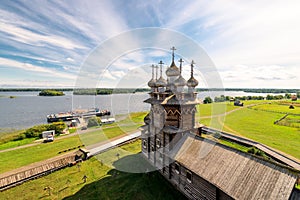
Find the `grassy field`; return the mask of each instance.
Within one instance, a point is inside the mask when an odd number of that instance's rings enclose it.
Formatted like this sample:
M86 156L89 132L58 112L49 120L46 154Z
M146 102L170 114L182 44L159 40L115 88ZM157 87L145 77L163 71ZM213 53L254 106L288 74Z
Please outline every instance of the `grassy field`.
M132 121L137 122L127 125L125 124L118 126L115 124L116 127L107 127L102 129L80 134L80 138L78 135L64 139L56 140L51 143L44 143L33 146L0 153L0 163L6 163L1 165L0 166L0 173L1 173L17 168L36 162L44 160L58 155L58 152L82 145L83 144L87 146L93 144L104 141L111 138L121 135L129 131L135 131L142 124L141 120L142 120L146 113L134 113L129 116L132 116Z
M198 114L201 117L207 117L207 116L223 114L226 112L236 109L238 107L233 106L233 104L228 102L223 102L221 103L203 104L201 104L197 106Z
M58 140L57 140L52 143L44 143L34 146L29 147L1 153L0 160L1 165L0 166L0 173L1 173L14 169L30 164L36 162L40 161L59 155L58 152L61 151L65 150L82 145L82 143L78 136L74 136L66 139Z
M29 181L21 185L2 192L1 193L1 199L29 199L83 199L139 199L143 200L162 199L185 199L185 197L171 186L158 172L153 172L148 175L144 174L130 173L121 172L102 164L96 158L92 158L78 165L64 169L38 179ZM138 141L122 146L122 149L128 152L137 153L140 151L140 141ZM126 155L121 154L118 161L118 158L114 156L110 162L115 163L126 158ZM115 150L111 150L102 154L104 156L108 156L115 153ZM87 177L87 181L85 184L82 179L85 174ZM44 188L49 186L51 187L49 196L49 190L44 190Z
M241 135L254 140L262 143L279 150L291 155L299 159L300 159L300 153L299 149L300 145L300 133L299 129L291 127L282 126L274 124L274 120L275 121L281 118L285 114L282 114L244 108L240 110L233 112L226 116L224 120L224 124L218 126L222 126L224 131L230 132L237 135ZM211 119L201 119L200 122L207 125L211 125ZM215 116L214 121L217 122L216 118Z
M11 141L1 144L0 145L0 150L2 150L16 147L32 143L34 140L35 142L35 138L26 138L26 139L15 141Z
M294 114L300 114L300 107L295 107L295 109L289 109L289 105L278 104L280 103L278 102L274 102L272 103L259 105L252 107L254 109L266 111L275 112L287 113Z
M287 126L289 127L300 128L300 116L292 115L288 115L288 116L278 122L278 125Z

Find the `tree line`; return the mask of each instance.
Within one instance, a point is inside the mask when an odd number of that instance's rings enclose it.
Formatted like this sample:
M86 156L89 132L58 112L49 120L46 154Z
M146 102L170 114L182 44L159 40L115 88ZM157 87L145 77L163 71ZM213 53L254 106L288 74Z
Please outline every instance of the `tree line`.
M232 97L223 95L219 96L218 96L213 99L210 97L209 96L204 98L203 103L206 104L214 102L224 102L228 101L245 100L265 100L263 99L270 100L275 100L288 99L292 99L292 94L288 93L287 92L284 96L282 95L272 95L268 94L266 97L260 96L240 96ZM297 92L296 94L297 98L300 98L300 92Z

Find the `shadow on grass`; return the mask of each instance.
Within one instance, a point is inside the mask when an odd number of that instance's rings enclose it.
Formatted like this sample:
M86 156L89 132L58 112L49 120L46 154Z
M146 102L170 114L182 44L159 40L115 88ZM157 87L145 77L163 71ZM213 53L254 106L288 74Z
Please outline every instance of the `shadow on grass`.
M147 173L133 173L123 172L115 169L111 169L107 174L107 176L97 181L87 184L81 188L78 192L71 196L64 198L65 199L133 199L138 200L167 199L186 199L184 195L183 195L172 186L159 172L155 171ZM118 169L121 165L121 169L125 171L124 166L131 168L129 171L133 171L132 168L137 168L134 170L139 170L140 167L144 168L148 164L146 160L142 161L140 155L137 154L124 157L114 162L113 165Z

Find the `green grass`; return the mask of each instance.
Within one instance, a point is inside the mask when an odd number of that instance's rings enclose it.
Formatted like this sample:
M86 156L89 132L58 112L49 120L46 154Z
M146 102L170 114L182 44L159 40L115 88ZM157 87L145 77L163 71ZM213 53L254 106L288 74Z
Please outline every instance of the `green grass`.
M5 165L0 165L0 173L1 173L24 166L29 164L47 159L58 155L58 152L66 150L70 148L76 147L83 144L86 146L97 143L102 142L108 139L124 134L128 132L135 131L142 123L141 121L144 117L146 113L131 113L131 121L135 122L128 125L123 123L118 126L115 123L115 127L107 127L102 129L89 132L82 134L81 133L79 138L78 135L71 137L62 139L49 143L43 143L38 145L10 151L1 153L0 163L5 163ZM6 143L6 145L13 145L10 143ZM5 148L5 146L0 146L0 147ZM129 120L128 118L124 120Z
M201 104L197 106L198 113L200 116L201 117L209 116L213 115L217 115L222 114L229 111L236 109L238 107L233 106L233 103L225 102L221 102L223 103L217 103L205 104Z
M141 112L137 113L132 113L123 120L120 121L113 124L108 124L103 126L102 129L93 131L83 134L80 135L80 138L82 141L86 146L98 143L124 134L127 133L135 131L142 125L143 125L143 120L145 116L148 113L144 112Z
M18 138L20 136L18 135L24 134L25 130L21 130L7 129L1 129L0 127L0 144L6 143L14 140Z
M278 125L287 126L289 127L300 128L300 116L290 115L288 115L288 116L278 122Z
M69 133L71 134L76 132L77 130L77 128L69 128Z
M210 116L224 114L225 112L229 112L236 109L241 108L241 107L233 105L233 102L218 102L220 103L203 104L197 105L197 109L198 111L197 116L200 117L208 117ZM259 100L251 100L247 101L242 101L244 104L244 106L255 104L260 104L268 102L270 102L271 101Z
M1 199L82 199L143 199L147 200L158 199L185 199L185 197L171 186L158 172L153 172L148 175L144 174L130 173L121 172L100 163L97 159L92 158L80 164L80 169L76 166L66 168L35 180L28 181L23 184L5 191L1 192ZM137 142L122 146L122 149L136 153L140 151L140 141L135 141ZM128 157L129 156L120 155L120 160L112 160L112 162L118 162ZM48 186L52 187L50 197L48 191L43 189ZM84 184L82 179L85 174L87 177L87 182ZM113 149L103 154L110 154Z
M26 138L26 139L15 141L11 141L1 144L0 145L0 150L2 150L16 147L21 146L23 145L33 143L31 142L35 141L35 138Z
M300 107L295 107L295 109L289 109L289 105L286 105L278 104L278 102L272 102L274 103L266 104L259 105L252 107L254 109L266 111L275 112L289 113L294 114L300 114Z
M78 146L83 144L82 143L78 136L74 136L66 139L56 140L53 142L47 143L43 143L38 145L15 150L6 152L2 152L0 158L0 163L2 163L0 166L0 173L1 173L21 167L29 164L47 159L51 158L58 155L58 152L74 147Z
M236 149L237 149L243 152L247 152L249 148L250 147L248 147L238 144L237 143L222 139L223 138L219 138L218 141L220 143L233 148Z
M224 131L229 132L233 134L240 135L264 144L293 156L296 158L300 159L300 153L299 149L300 145L300 132L299 128L290 127L277 125L273 123L285 115L283 114L252 109L244 108L228 114L224 117L221 117L219 121L217 117L200 119L200 123L215 128L220 128ZM224 125L219 123L224 121Z
M283 126L275 125L274 121L282 117L284 114L270 113L271 112L258 111L250 109L243 109L232 113L226 116L225 121L225 125L231 129L235 130L241 135L282 151L295 157L300 159L300 153L299 149L300 145L300 131L296 128L287 127ZM226 131L231 132L230 129Z

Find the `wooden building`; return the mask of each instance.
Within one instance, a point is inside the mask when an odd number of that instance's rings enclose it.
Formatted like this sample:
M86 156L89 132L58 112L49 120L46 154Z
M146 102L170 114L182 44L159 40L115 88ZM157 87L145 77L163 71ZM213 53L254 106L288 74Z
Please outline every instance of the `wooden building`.
M198 81L194 78L193 72L194 62L191 63L191 76L187 82L181 75L182 59L179 60L180 64L180 68L177 67L174 60L174 52L175 48L173 47L171 66L166 69L167 80L164 79L162 73L162 62L160 62L160 77L157 76L157 67L152 66L152 79L147 83L151 89L150 96L145 102L151 104L151 110L144 120L145 124L142 128L142 153L150 162L154 166L160 171L162 175L174 185L174 187L191 199L288 199L292 196L299 197L293 190L297 177L298 171L289 167L273 162L245 153L239 151L203 138L199 134L200 127L197 127L195 119L196 107L198 103L195 87L198 85ZM154 72L156 69L156 77Z

